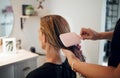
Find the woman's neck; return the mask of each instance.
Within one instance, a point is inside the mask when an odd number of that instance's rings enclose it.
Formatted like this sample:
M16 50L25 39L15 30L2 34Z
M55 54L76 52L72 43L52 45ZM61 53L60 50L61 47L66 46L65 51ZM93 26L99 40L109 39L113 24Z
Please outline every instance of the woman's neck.
M54 47L50 46L49 45L46 49L46 53L47 51L46 56L46 61L49 62L56 64L61 64L62 62L60 55L60 51L59 53L60 50L56 50Z

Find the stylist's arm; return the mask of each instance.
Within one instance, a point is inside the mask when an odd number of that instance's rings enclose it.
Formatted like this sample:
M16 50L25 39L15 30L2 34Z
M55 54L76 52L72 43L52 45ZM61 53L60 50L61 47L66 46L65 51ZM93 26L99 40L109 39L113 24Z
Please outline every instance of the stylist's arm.
M80 60L76 57L75 56L71 51L64 49L62 49L63 52L67 58L70 65L73 70L77 71L77 72L82 74L87 78L120 78L120 62L117 67L109 66L105 66L94 64L92 64L84 62L78 61ZM90 29L83 28L81 31L81 35L83 38L84 39L98 40L99 39L107 39L111 40L113 35L113 32L105 32L99 33Z
M119 66L116 68L112 67L108 67L99 65L86 63L84 62L80 62L78 58L76 58L74 54L70 51L65 49L62 49L63 52L67 58L70 65L73 70L78 72L79 73L83 74L86 78L120 78L120 63Z

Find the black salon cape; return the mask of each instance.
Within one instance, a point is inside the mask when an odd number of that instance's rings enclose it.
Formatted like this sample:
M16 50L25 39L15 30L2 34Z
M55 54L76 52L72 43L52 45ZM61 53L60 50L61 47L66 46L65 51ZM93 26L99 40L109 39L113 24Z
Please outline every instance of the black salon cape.
M67 59L65 62L60 65L55 64L51 63L48 63L48 62L44 64L40 67L34 70L28 74L26 78L76 78L76 73L72 71L69 65Z
M118 65L119 63L120 65L120 19L119 19L116 24L115 29L113 35L113 37L111 43L111 56L109 58L108 62L108 66L110 66L117 67Z

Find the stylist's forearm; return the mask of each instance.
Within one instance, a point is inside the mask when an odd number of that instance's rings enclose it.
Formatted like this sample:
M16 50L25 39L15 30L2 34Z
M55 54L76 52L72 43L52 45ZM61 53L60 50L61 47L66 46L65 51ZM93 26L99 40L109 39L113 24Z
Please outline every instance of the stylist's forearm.
M99 33L98 34L98 39L106 39L111 41L112 40L113 32L101 32Z
M74 65L73 69L78 72L82 74L88 78L115 78L113 75L114 71L113 73L114 68L110 67L107 67L93 64L86 63L77 61L74 63Z

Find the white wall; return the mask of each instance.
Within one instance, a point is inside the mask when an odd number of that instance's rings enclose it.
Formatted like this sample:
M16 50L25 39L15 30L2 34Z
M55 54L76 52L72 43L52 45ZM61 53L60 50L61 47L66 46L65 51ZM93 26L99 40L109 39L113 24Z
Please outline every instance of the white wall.
M24 26L22 31L21 28L20 18L22 15L22 5L25 4L29 4L33 6L35 8L37 8L38 3L37 0L11 0L12 6L13 6L14 14L14 25L13 30L11 34L12 37L16 37L18 39L16 40L21 39L22 41L22 48L29 50L31 46L34 46L35 47L37 51L42 52L40 48L38 37L38 31L40 24L40 16L31 16L30 18L26 19L23 25ZM44 9L44 12L47 13L46 9ZM41 13L38 14L41 15ZM38 12L40 12L39 10ZM42 14L44 14L43 12Z
M56 14L60 14L61 15L67 19L71 27L72 31L73 31L79 34L81 27L86 27L94 29L97 31L100 31L105 29L101 29L102 23L103 22L104 22L102 18L103 13L103 2L104 4L105 0L63 0L45 0L44 5L46 9L47 7L47 11L45 10L43 10L42 14L48 12ZM37 31L39 27L39 17L32 17L26 21L24 25L24 29L22 30L20 30L20 24L21 8L21 4L25 3L29 3L35 5L36 5L35 0L12 0L13 8L14 6L15 21L14 28L11 36L15 36L17 39L21 39L22 41L22 47L29 50L30 46L35 46L37 49L37 51L40 51L39 47L38 36L38 31ZM103 49L103 47L99 47L100 43L99 41L84 41L82 42L82 46L83 52L84 52L88 62L97 63L98 63L99 57L99 53L100 49Z

